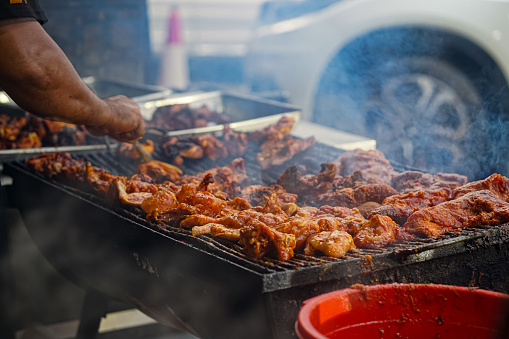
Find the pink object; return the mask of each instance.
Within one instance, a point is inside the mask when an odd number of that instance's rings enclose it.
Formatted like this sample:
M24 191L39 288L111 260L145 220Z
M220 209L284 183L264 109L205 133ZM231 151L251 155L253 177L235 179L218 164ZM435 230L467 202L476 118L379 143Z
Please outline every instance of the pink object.
M181 37L180 24L180 19L177 8L173 6L170 10L169 19L168 29L167 44L180 44L182 41Z

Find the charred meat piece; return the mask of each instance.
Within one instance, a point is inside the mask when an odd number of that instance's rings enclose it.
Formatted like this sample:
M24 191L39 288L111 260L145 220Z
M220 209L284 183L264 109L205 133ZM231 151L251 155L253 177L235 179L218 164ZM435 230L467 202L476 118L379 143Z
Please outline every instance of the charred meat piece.
M420 209L435 206L451 199L451 190L447 188L438 190L432 191L424 191L411 192L404 195L395 195L387 198L383 201L383 205L370 211L366 216L370 218L377 214L389 217L399 225L403 225L411 214Z
M223 132L223 144L227 151L227 154L238 157L244 155L244 154L248 146L247 134L243 133L239 133L235 132L227 125L226 125Z
M331 257L339 258L345 255L348 251L356 249L351 235L345 232L336 230L334 231L323 231L311 236L307 239L304 254L309 255L315 255L319 252Z
M292 158L295 155L314 145L316 141L314 137L310 137L305 139L295 139L288 135L281 139L271 139L262 144L260 148L260 151L257 155L257 160L263 169L267 169L273 166L281 165Z
M273 140L280 140L290 133L295 123L295 119L287 116L283 116L275 125L270 125L261 130L252 132L248 134L248 140L262 141Z
M362 185L354 189L353 193L356 206L361 205L367 202L373 202L382 203L385 199L398 193L395 189L388 185L382 184L369 184L365 185Z
M482 190L488 190L494 193L501 199L505 201L509 202L509 179L499 174L492 174L486 179L473 182L467 184L457 188L453 190L452 195L453 199L458 198L470 192Z
M280 186L278 185L271 185L270 187L259 185L250 185L243 188L240 195L243 199L247 200L251 205L256 206L264 205L273 193L275 193L279 202L283 204L289 203L293 203L297 202L298 195L296 194L289 193Z
M393 176L397 173L381 151L371 150L367 151L363 150L352 150L344 153L333 162L337 164L339 175L345 177L354 175L355 172L358 172L355 179L345 179L348 184L342 185L345 187L355 187L362 184L383 184L390 185Z
M504 223L509 222L509 203L502 200L494 193L488 190L482 190L468 193L456 199L445 202L433 207L425 208L417 211L412 214L404 225L404 229L408 232L419 236L434 237L453 231L461 230L462 228L473 227L484 225L498 225Z
M423 190L438 190L443 188L447 188L451 190L463 185L467 182L467 177L462 175L445 173L439 173L434 175L417 171L407 171L393 176L392 185L398 192L405 193Z

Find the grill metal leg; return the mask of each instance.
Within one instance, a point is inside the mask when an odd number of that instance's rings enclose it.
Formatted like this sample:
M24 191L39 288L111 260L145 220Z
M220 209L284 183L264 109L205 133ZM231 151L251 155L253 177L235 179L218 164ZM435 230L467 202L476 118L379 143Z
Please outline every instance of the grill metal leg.
M97 338L100 324L101 318L105 316L107 312L107 298L103 295L97 292L88 290L86 294L81 315L81 317L76 339L92 339Z
M0 338L13 339L15 338L14 319L11 319L12 309L14 305L14 283L12 266L10 254L10 233L6 218L6 210L7 205L6 190L4 186L0 183L0 314L3 314L0 317Z

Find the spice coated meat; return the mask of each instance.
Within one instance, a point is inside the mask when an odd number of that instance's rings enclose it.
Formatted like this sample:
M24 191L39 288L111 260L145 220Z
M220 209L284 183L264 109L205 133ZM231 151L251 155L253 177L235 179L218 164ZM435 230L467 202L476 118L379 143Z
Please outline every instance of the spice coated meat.
M359 248L381 248L399 241L408 241L415 237L434 237L468 227L509 223L509 179L496 173L484 180L467 183L466 177L455 174L430 174L411 171L400 173L394 170L381 152L356 150L343 153L339 158L323 164L318 174L302 174L298 165L289 166L272 186L246 185L247 176L242 158L236 158L227 166L214 168L192 176L184 173L176 166L158 160L140 165L137 173L129 177L115 175L82 160L76 160L66 153L45 154L25 161L27 165L49 177L74 182L104 197L106 202L135 208L150 221L159 224L160 228L177 227L191 231L193 235L219 237L238 244L245 254L256 259L271 257L282 261L291 259L296 253L340 257ZM265 129L270 135L259 133L249 136L263 142L283 139L290 123L284 120L280 125Z

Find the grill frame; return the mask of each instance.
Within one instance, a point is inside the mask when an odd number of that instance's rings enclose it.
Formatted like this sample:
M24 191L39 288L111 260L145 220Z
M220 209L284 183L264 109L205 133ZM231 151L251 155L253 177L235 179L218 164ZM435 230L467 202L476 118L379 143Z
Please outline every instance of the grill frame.
M60 272L82 287L91 288L129 303L143 311L163 324L175 325L175 314L180 320L181 327L204 338L294 338L293 327L301 302L319 294L347 287L355 283L372 284L396 282L436 283L478 287L507 293L509 289L509 270L506 266L509 255L509 224L493 227L482 227L462 230L459 234L448 234L438 238L397 244L378 250L363 250L358 254L348 254L346 258L314 258L298 255L287 262L272 260L255 260L232 250L224 242L204 236L194 237L187 231L172 227L164 229L147 221L137 213L120 207L112 208L99 198L33 172L20 162L6 164L5 172L13 177L15 185L9 190L9 198L20 211L34 240L47 258ZM108 154L97 153L86 156L113 164L117 161ZM61 206L57 214L54 210L54 206ZM311 152L316 156L323 153Z

